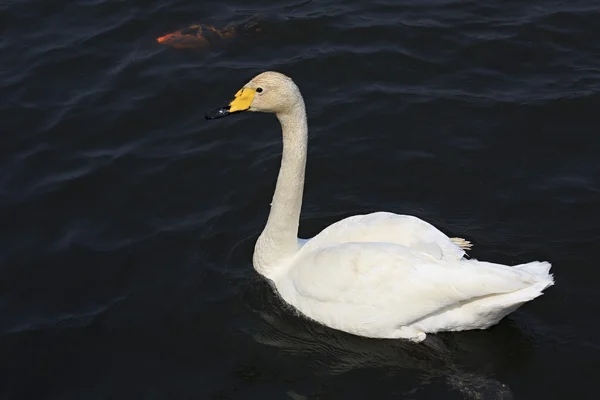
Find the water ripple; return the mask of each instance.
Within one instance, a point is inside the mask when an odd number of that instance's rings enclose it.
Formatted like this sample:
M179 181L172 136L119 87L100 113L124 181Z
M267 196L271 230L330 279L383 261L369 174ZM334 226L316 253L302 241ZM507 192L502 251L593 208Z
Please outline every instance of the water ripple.
M179 388L186 377L209 371L220 376L196 391L199 397L210 397L236 364L248 360L228 347L232 342L277 371L288 361L294 373L318 370L334 387L325 397L378 382L374 396L401 392L416 397L432 385L431 397L447 396L449 387L463 395L488 395L487 388L502 394L505 381L517 397L568 396L564 387L585 386L586 371L596 364L598 344L591 335L596 298L593 261L599 239L597 213L600 191L596 113L600 106L600 7L589 1L546 1L378 0L371 2L328 0L201 2L183 0L121 1L93 0L77 1L0 1L0 219L4 228L0 259L0 349L19 355L0 364L17 383L41 375L56 384L33 394L14 384L9 393L24 393L22 398L64 397L65 358L77 365L103 365L95 350L101 337L117 349L104 352L134 370L145 371L130 350L131 345L152 337L142 353L157 363L160 380L148 372L144 382L160 381ZM254 241L265 223L280 160L281 144L277 122L269 116L242 115L209 123L204 119L204 110L224 103L253 75L266 69L284 71L297 81L308 105L310 146L301 234L309 237L343 216L382 209L421 216L447 232L474 240L473 256L512 264L543 258L553 262L558 284L546 295L492 331L449 336L449 348L442 356L412 348L351 339L309 323L273 303L272 290L252 280L251 258ZM218 43L207 49L180 51L156 44L156 37L192 24L241 25L255 20L262 31ZM63 348L54 344L68 330L78 339ZM81 387L101 376L82 369ZM55 371L47 368L44 354L54 348ZM261 387L243 383L253 397L264 397ZM569 374L550 368L557 363L574 366ZM394 380L383 390L383 364ZM194 359L169 363L178 351ZM53 343L37 353L30 343ZM267 379L264 384L271 397L277 385ZM130 332L141 332L134 340L124 339ZM475 356L475 369L463 367ZM108 367L110 379L120 372ZM482 364L494 371L481 374Z

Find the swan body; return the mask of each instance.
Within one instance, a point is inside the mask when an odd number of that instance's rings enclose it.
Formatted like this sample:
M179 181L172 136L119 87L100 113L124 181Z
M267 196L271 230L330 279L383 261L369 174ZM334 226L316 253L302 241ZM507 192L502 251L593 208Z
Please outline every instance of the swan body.
M368 214L349 217L335 223L326 228L316 236L307 242L304 251L350 242L384 242L393 243L420 250L437 259L457 260L466 255L465 250L470 248L470 242L460 238L449 238L432 225L416 217L408 215L402 215L386 212L377 212Z
M509 266L467 259L465 251L471 248L470 242L460 238L450 238L430 224L413 216L381 212L350 217L332 224L310 240L297 239L303 191L307 149L307 121L304 102L298 88L290 78L277 72L264 72L254 78L238 91L228 106L218 108L206 114L209 120L245 111L274 112L282 125L283 148L281 165L269 216L265 228L257 240L253 257L254 269L271 281L283 300L307 317L332 328L361 336L376 338L401 338L419 342L425 339L427 333L488 328L525 303L541 295L544 289L554 284L550 263L537 261L514 266Z

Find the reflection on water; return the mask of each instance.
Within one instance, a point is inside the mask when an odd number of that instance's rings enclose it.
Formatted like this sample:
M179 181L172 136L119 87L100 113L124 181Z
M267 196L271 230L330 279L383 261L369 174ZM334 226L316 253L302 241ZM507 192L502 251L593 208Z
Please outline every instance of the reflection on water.
M453 336L439 335L430 335L422 345L393 340L377 340L362 338L332 330L299 316L274 295L269 283L260 278L256 278L242 296L242 301L247 304L250 312L260 318L260 322L253 336L256 341L264 345L275 347L281 351L310 360L310 364L315 375L325 382L335 376L358 370L383 369L388 379L410 372L418 377L418 383L415 387L441 381L446 383L449 389L456 390L471 399L512 399L512 394L508 386L494 379L493 374L487 374L479 368L487 362L480 356L480 367L463 365L457 353L461 345ZM473 343L469 344L469 352L480 355L485 354L486 347L494 343L480 343L481 348L477 349ZM512 327L514 334L518 334L517 327ZM312 399L312 395L303 394Z

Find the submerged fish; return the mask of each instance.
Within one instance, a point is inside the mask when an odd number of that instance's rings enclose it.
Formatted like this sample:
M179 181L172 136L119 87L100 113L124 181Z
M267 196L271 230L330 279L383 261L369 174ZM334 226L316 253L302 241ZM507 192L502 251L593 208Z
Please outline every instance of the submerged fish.
M157 42L161 44L170 46L179 49L196 49L205 48L220 41L232 39L238 36L249 33L257 33L261 31L256 22L249 22L239 26L231 26L220 29L210 25L198 24L192 25L187 28L170 33L157 38Z

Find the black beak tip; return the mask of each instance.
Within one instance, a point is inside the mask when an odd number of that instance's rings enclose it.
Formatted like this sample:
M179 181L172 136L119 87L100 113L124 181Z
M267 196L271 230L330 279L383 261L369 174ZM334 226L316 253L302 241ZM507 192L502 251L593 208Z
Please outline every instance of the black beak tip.
M205 117L205 119L210 120L221 118L230 115L229 108L230 107L219 107L212 110L206 112Z

